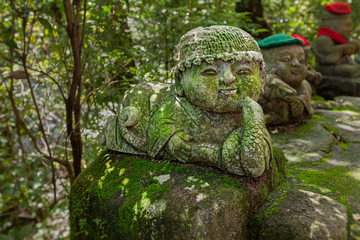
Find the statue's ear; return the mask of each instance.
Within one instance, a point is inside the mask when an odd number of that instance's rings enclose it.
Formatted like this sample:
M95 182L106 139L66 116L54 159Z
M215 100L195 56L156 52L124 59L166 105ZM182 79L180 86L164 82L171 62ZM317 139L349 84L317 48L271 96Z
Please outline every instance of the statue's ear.
M177 95L181 97L184 96L184 90L181 82L182 76L182 72L177 72L175 75L175 88Z

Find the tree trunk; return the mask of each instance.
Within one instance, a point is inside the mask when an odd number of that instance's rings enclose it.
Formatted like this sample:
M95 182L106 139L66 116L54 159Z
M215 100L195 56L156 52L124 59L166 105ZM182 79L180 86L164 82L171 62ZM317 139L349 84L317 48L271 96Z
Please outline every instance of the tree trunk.
M272 30L270 26L264 18L263 11L262 1L260 0L239 0L241 1L236 2L235 9L236 12L248 12L250 13L250 17L252 22L260 25L261 29L262 28L270 30L268 32L264 32L258 33L256 37L264 38L271 35L272 34Z
M82 68L81 55L85 24L83 20L82 34L80 30L80 16L82 0L74 0L73 5L76 10L75 12L69 0L63 0L67 23L66 30L71 42L72 51L74 62L74 66L72 80L70 86L68 98L66 100L66 123L67 133L72 147L73 165L75 178L81 173L81 163L83 146L82 142L80 125L81 115L81 103L80 103L82 91ZM86 11L86 0L84 6L84 12L83 16L85 19ZM73 18L74 14L76 18Z

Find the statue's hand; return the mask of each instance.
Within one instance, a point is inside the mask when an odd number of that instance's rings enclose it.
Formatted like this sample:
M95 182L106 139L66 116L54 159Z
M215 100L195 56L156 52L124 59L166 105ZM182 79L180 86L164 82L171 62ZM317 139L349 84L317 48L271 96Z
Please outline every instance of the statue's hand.
M311 83L317 86L318 85L319 85L322 79L322 75L321 73L314 70L308 70L307 73L307 75L305 79L310 83Z
M237 129L230 134L228 136L223 144L221 152L222 163L223 165L222 167L232 173L239 175L244 175L244 170L242 169L240 157L240 150L241 138L240 134L241 134Z
M304 106L302 102L300 100L296 99L295 100L290 102L290 110L292 114L292 116L296 118L296 117L300 117L304 110Z
M357 53L359 51L360 47L360 41L359 40L356 40L349 42L354 45L355 48L354 53Z
M255 126L260 125L264 125L264 119L262 107L256 102L249 97L245 97L243 101L242 121L242 125L244 129Z
M265 97L272 99L273 98L288 99L293 97L297 94L296 90L291 87L286 83L280 79L280 78L273 74L269 76L267 76L267 81L265 85Z
M349 43L344 45L343 49L343 53L347 55L351 55L351 54L355 53L358 47L356 43L355 42L351 42Z
M191 154L191 142L190 144L191 139L189 135L184 132L179 132L174 135L171 138L168 143L168 151L169 149L171 155L177 160L185 163L189 158Z
M263 112L261 106L249 97L245 97L244 99L242 115L242 132L240 150L241 162L245 172L248 176L252 177L256 177L261 176L264 171L266 167L266 161L264 147L264 131L266 131L264 117Z

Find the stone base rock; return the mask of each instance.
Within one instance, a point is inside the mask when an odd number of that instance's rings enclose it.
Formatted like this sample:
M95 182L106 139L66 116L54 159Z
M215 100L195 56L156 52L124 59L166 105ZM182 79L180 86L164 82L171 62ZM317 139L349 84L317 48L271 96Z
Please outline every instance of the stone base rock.
M333 99L334 97L343 95L350 96L360 96L360 78L347 78L335 76L323 76L322 82L320 84L317 89L317 93L322 96L326 99Z
M324 127L311 120L304 124L291 128L290 128L285 131L275 131L271 132L271 137L273 145L281 149L284 153L287 159L291 162L312 162L321 160L326 154L330 152L331 148L336 142L335 137L327 131Z
M338 240L346 240L348 236L347 215L347 209L341 204L325 196L311 192L302 190L291 190L286 192L269 207L263 212L263 216L257 218L264 218L261 221L261 230L258 239L275 240L310 240L308 239L325 240L329 239Z
M360 110L360 97L342 96L338 96L334 98L334 101L314 101L312 104L313 108L316 109L339 110L343 111L347 109L352 110L359 112Z
M219 239L249 239L249 225L251 214L265 202L271 190L275 188L284 177L284 156L279 149L274 148L274 154L275 158L270 169L257 179L237 178L225 174L216 169L212 169L190 165L182 165L171 162L156 162L137 156L133 156L108 152L100 157L78 176L71 189L70 199L71 239Z

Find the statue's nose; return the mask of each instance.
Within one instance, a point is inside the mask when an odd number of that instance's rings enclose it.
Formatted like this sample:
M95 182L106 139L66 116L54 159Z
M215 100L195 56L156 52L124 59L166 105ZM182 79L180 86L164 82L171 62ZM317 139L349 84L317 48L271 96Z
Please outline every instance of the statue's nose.
M291 63L293 67L294 66L299 66L300 64L300 63L297 58L294 58Z
M235 77L231 70L229 69L223 71L220 77L220 81L224 84L230 84L234 82L235 82Z

